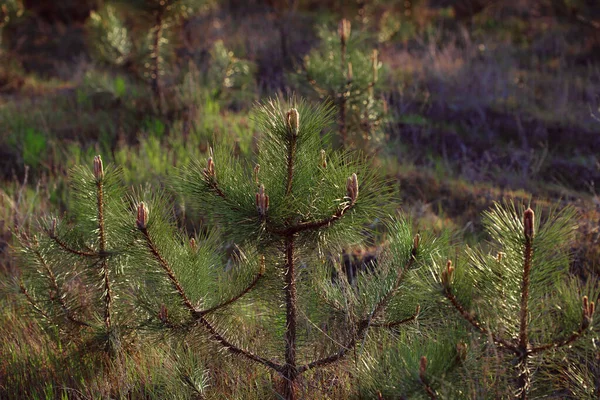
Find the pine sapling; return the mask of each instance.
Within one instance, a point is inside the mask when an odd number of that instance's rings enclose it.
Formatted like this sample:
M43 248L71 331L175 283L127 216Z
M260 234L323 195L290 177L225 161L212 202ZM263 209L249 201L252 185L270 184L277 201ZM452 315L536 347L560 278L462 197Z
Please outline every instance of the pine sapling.
M239 267L241 276L216 283L214 279L222 270L198 261L165 216L164 207L152 206L148 212L146 203L139 203L137 224L143 246L169 283L171 300L166 311L160 305L165 297L148 295L162 325L185 334L200 325L216 344L230 352L274 371L281 379L281 397L295 400L302 385L301 376L311 370L330 366L342 360L363 344L371 327L397 328L401 325L415 321L414 308L388 314L387 307L398 295L407 275L419 264L426 248L418 235L413 235L405 222L398 221L390 226L393 238L389 257L378 265L378 273L360 276L356 287L343 282L332 284L330 270L321 261L319 254L359 240L361 230L374 218L385 212L389 196L368 164L359 162L348 155L329 152L321 132L331 118L332 109L324 106L313 108L301 102L285 105L279 101L271 101L257 109L256 119L264 135L255 167L245 169L243 163L217 148L205 162L192 164L184 173L181 187L208 217L219 223L226 237L245 246L250 262ZM269 315L265 329L269 336L268 342L256 350L244 344L244 329L238 326L227 331L227 318L222 311L235 309L235 305L242 303L261 308L261 314ZM318 347L306 328L315 325L315 318L324 318L325 311L346 315L340 326L327 332L328 339ZM277 334L283 332L283 343ZM228 296L214 296L225 292ZM318 348L324 349L312 356ZM210 243L201 246L212 248Z
M19 236L23 259L22 277L19 286L21 292L35 311L48 326L57 328L73 339L73 332L89 329L97 332L96 338L107 353L114 355L120 348L119 324L115 319L115 313L120 314L115 303L115 286L125 283L122 276L115 276L122 266L128 234L123 228L121 217L127 214L120 179L120 171L112 168L105 171L101 157L95 156L92 171L82 168L73 171L74 206L76 210L74 223L62 222L53 217L47 222L44 235L30 237L22 232Z
M376 150L382 137L381 125L384 119L385 109L384 103L379 92L380 86L380 80L379 71L382 67L377 49L368 50L364 44L363 35L353 32L351 28L351 22L343 18L339 23L336 33L325 29L321 30L320 35L322 43L305 57L303 68L299 73L303 76L311 88L323 99L328 98L333 100L338 112L338 131L343 147L359 147L359 145L370 145L371 150Z
M532 388L534 365L544 358L545 353L567 347L582 338L590 329L596 305L585 295L581 296L583 289L575 291L571 289L573 277L568 277L568 246L573 230L572 219L573 211L569 208L557 213L551 213L544 225L530 207L522 212L522 219L518 218L514 206L503 207L496 204L495 209L485 214L484 223L493 240L503 246L496 256L489 256L472 249L467 250L468 265L456 266L449 260L439 274L438 283L444 296L460 316L476 331L496 345L499 351L513 360L514 370L514 398L527 399ZM556 307L564 312L559 316L566 321L579 320L578 326L565 326L550 310ZM571 314L579 308L579 316ZM572 332L564 335L563 330Z

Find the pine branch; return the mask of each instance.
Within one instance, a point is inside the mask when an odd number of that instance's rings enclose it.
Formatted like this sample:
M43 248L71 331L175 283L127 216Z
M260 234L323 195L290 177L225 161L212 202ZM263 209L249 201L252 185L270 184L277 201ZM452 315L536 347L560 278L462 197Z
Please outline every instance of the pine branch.
M50 238L64 250L70 253L78 256L95 258L104 256L103 254L96 252L87 252L71 248L70 246L59 238L51 231L47 231Z
M99 246L99 252L102 256L100 267L103 278L104 322L107 334L111 332L111 326L112 324L111 317L112 297L109 266L107 265L106 252L107 243L106 238L104 212L104 175L103 164L99 155L94 158L93 171L96 180L97 198L97 212L98 224Z
M138 218L137 222L138 228L142 233L147 246L151 253L166 273L176 291L182 299L183 303L191 314L193 319L203 325L211 334L212 338L233 354L240 355L280 372L283 368L278 364L273 362L234 345L219 333L216 329L204 316L207 312L198 311L193 305L175 275L170 265L161 255L148 232L146 224L147 218L147 211L142 202L138 207ZM263 275L261 273L257 278Z
M423 387L429 398L433 400L437 399L436 392L430 387L429 380L426 375L427 360L426 356L422 356L420 360L419 373L419 380Z
M47 275L50 282L51 287L56 291L56 296L58 300L60 306L66 318L70 321L78 325L90 327L91 325L74 317L71 312L64 299L62 291L59 285L55 275L50 267L44 259L42 255L36 250L31 249L36 257L43 267ZM25 289L23 285L21 289Z
M377 317L377 316L387 305L389 301L396 293L401 283L404 276L404 272L410 269L415 261L419 245L420 240L420 236L416 235L413 240L413 245L410 257L407 263L404 267L399 269L394 284L386 294L379 300L370 316L369 321Z
M578 339L583 335L590 325L592 321L593 316L595 309L595 303L589 301L587 296L584 296L582 300L583 305L582 320L580 326L577 331L573 332L570 336L564 339L551 343L539 346L535 346L530 349L529 353L532 354L540 352L552 348L558 348L566 346L572 343Z
M284 229L267 228L271 232L283 236L292 235L301 232L311 230L316 230L325 227L327 227L336 221L342 218L346 212L352 209L355 203L349 203L351 204L346 204L339 208L334 214L329 217L320 220L307 222L303 222L295 225L292 225Z
M19 282L19 287L21 292L25 297L35 311L39 313L41 316L47 320L51 320L47 313L40 308L27 289L22 281Z
M419 244L419 236L417 235L414 239L410 257L407 263L403 268L399 269L395 283L376 305L368 317L360 321L357 325L356 333L346 346L342 347L337 353L306 364L298 368L298 373L302 373L310 369L321 367L334 363L340 360L352 349L359 343L364 341L368 328L372 325L371 321L377 317L379 313L384 309L389 301L397 291L405 271L411 268L416 256ZM394 326L414 320L417 316L415 315L407 319L394 323Z
M383 323L373 323L373 322L369 325L372 327L393 328L410 322L416 321L419 315L420 308L418 305L417 308L414 314L404 319L389 322Z
M223 302L208 309L198 312L199 315L203 316L216 311L225 307L235 302L243 297L254 289L260 280L260 279L264 277L264 258L261 262L261 268L259 272L255 277L251 283L243 290L235 296Z
M461 305L456 297L452 292L451 287L444 287L443 294L451 303L463 318L468 322L481 333L487 336L490 336L495 343L500 345L504 348L518 355L519 351L516 346L512 343L495 334L488 329L479 322L477 316L470 313Z
M140 226L139 217L138 218L138 226L145 240L146 244L152 255L166 273L173 286L184 304L188 310L194 317L198 316L200 312L196 309L188 297L169 264L162 256L158 250L149 233L146 226Z
M283 366L265 358L261 357L241 348L236 346L223 337L207 319L197 314L197 321L201 323L209 332L215 341L216 341L233 354L240 355L253 361L257 362L278 372L283 373Z
M530 354L535 354L553 348L558 348L566 346L571 344L581 337L585 332L586 328L582 324L577 331L573 332L570 336L566 338L553 343L548 343L543 345L537 346L532 347L528 352Z

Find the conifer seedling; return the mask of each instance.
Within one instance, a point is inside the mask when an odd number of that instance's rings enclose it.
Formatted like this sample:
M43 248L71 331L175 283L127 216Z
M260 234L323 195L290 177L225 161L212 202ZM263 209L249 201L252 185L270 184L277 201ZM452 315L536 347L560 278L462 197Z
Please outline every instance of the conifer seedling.
M19 235L22 259L22 273L19 286L21 292L46 327L57 329L68 339L88 339L87 332L91 334L92 344L111 355L117 354L121 347L121 340L127 329L125 323L122 290L128 284L123 272L126 261L126 250L130 245L132 229L127 225L128 211L120 176L120 170L110 167L105 170L100 156L95 156L92 169L79 167L74 170L72 176L73 206L73 220L61 221L55 217L45 221L44 233L30 237L23 233Z
M338 131L343 147L369 147L375 151L380 144L383 134L381 127L385 115L384 103L379 93L381 82L380 75L382 66L377 49L368 50L364 43L364 35L353 31L349 20L341 19L337 31L322 29L319 33L321 43L319 47L314 49L305 57L303 68L300 72L314 92L322 99L331 99L337 108Z
M568 250L573 239L574 227L572 221L574 212L571 206L558 212L553 210L542 223L539 210L535 212L530 208L518 210L513 204L502 206L497 204L491 211L484 213L484 225L493 240L492 244L498 251L496 255L486 254L480 250L468 248L464 258L456 266L449 260L436 278L442 294L458 315L486 340L494 345L512 373L512 393L516 399L527 399L530 393L536 389L543 393L545 388L536 387L536 372L551 353L567 348L585 340L586 333L591 330L595 306L593 299L597 298L597 282L582 286L575 277L568 275Z
M195 162L183 171L181 188L187 195L187 200L220 226L225 237L241 245L248 260L225 279L217 261L209 256L215 242L196 237L190 246L169 219L164 199L151 195L139 200L135 225L139 231L138 239L152 277L145 301L157 325L185 335L197 329L222 349L273 371L279 380L275 390L285 399L302 398L303 374L341 362L363 344L370 328L398 327L416 320L415 303L396 301L406 279L426 257L430 243L413 234L407 222L397 220L389 225L389 251L382 257L373 273L360 275L355 286L343 278L332 281L331 268L322 259L341 247L359 242L366 226L389 211L390 192L377 177L372 166L346 153L332 152L322 131L332 118L332 108L325 105L312 107L303 102L272 100L258 107L255 117L262 134L255 165L248 165L219 146L202 162ZM257 332L244 332L234 314L249 308L255 310ZM258 347L249 339L257 336L265 336ZM400 305L389 311L387 306L394 300Z

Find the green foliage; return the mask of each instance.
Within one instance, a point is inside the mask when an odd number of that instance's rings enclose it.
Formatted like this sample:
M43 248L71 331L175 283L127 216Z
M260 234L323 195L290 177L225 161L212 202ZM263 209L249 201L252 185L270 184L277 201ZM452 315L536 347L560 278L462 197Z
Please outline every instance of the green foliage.
M444 295L456 312L502 354L502 363L511 363L512 367L507 366L508 373L512 375L513 393L525 399L529 390L537 395L550 394L553 387L551 374L535 373L550 367L543 365L568 348L593 346L598 334L590 332L595 324L586 303L598 298L600 288L595 280L582 287L578 279L568 274L569 251L574 237L574 208L568 207L559 211L551 209L542 220L540 208L535 212L516 207L511 203L504 206L498 204L491 210L484 213L483 223L491 239L491 253L468 247L456 261L456 267L449 262L439 273L433 272ZM580 349L568 358L575 364L582 354ZM585 379L582 375L575 380ZM529 224L528 215L532 218Z
M119 18L117 10L112 5L108 4L98 12L92 11L90 18L87 24L88 40L94 45L90 47L94 51L93 55L99 61L120 66L127 62L132 55L133 45L130 32Z
M310 87L321 100L328 99L334 102L338 112L338 128L342 144L357 148L369 147L375 151L381 146L384 136L381 125L384 120L384 102L381 91L381 85L385 78L382 74L382 64L379 60L377 50L369 50L368 41L364 34L351 31L349 20L342 20L336 32L323 27L319 31L320 45L305 56L303 70L298 73L306 80L300 83L296 77L290 78L302 87ZM346 33L342 34L342 26L346 26Z
M47 146L47 141L45 135L36 131L32 128L28 128L25 132L25 135L23 141L23 148L22 152L23 162L27 165L35 167L42 159L42 153L46 150Z
M129 284L125 276L128 263L127 249L129 245L131 228L126 218L129 214L120 182L120 172L109 166L104 172L100 158L96 158L94 172L82 167L74 169L71 180L73 196L72 205L72 221L59 221L55 218L45 220L42 234L31 237L23 232L19 236L23 269L19 288L33 310L48 329L58 330L62 338L87 343L92 349L96 346L112 354L120 350L121 341L132 327L130 317L131 310L127 311L124 302ZM113 300L121 298L118 303Z

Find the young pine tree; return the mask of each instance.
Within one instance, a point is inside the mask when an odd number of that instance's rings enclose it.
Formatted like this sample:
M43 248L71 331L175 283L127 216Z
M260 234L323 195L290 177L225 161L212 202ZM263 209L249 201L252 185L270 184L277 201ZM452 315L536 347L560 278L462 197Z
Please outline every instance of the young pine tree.
M378 57L378 51L374 49L369 51L365 44L363 35L352 32L350 20L344 19L339 22L338 32L321 29L319 33L321 43L319 47L313 50L305 57L303 69L300 73L312 89L322 99L331 99L335 104L338 114L338 131L342 146L359 148L368 145L374 150L380 145L383 138L382 126L385 105L380 93L381 80L379 76L382 65Z
M131 245L131 226L127 223L129 214L120 177L120 170L110 167L105 170L100 156L95 156L92 170L81 167L75 169L72 176L73 208L73 220L63 221L53 218L45 222L44 233L31 237L24 233L19 234L22 266L19 289L46 327L59 331L68 340L82 341L111 355L117 354L121 347L121 340L126 333L129 318L126 314L122 295L127 292L124 288L128 283L123 271L127 263L127 250Z
M333 283L331 269L323 261L324 255L361 240L366 225L386 212L390 203L388 191L378 182L372 166L354 159L347 153L330 152L327 137L320 135L333 114L328 106L311 107L302 102L287 104L271 101L257 108L256 119L262 133L256 165L247 165L225 149L218 149L204 162L195 163L185 170L181 186L190 201L221 226L225 237L243 246L245 262L228 275L207 255L215 244L196 238L190 243L178 234L160 197L148 196L139 202L137 216L138 238L149 274L145 303L154 317L148 324L158 324L185 335L192 335L199 329L220 347L240 357L263 366L279 376L278 394L286 399L296 399L305 382L301 376L309 371L334 365L350 355L360 356L356 349L366 341L368 329L397 328L416 319L418 311L408 289L402 290L408 279L427 256L429 244L413 233L406 222L398 221L390 225L389 252L381 258L372 274L360 274L355 285L351 285L340 271ZM252 310L254 328L248 331L238 314L242 310ZM401 291L410 297L406 303L398 299Z
M174 57L174 47L172 43L175 37L173 28L180 25L182 19L187 17L195 10L206 3L202 0L136 0L130 1L114 0L109 2L98 12L93 12L88 25L88 36L91 40L93 54L101 61L110 64L119 66L126 65L141 74L149 84L155 103L160 111L164 112L165 100L162 77L165 73L167 62ZM129 15L134 17L127 23L123 15Z
M570 386L560 370L578 371L573 367L585 362L585 355L599 338L590 334L598 291L597 281L582 285L577 278L568 274L568 253L574 234L573 209L568 207L559 212L553 211L542 222L539 209L536 213L530 208L517 210L513 204L504 207L499 205L484 214L484 225L492 240L491 246L498 252L491 254L469 247L456 265L449 260L437 277L438 288L451 307L485 341L495 348L498 382L505 382L509 389L495 393L510 393L516 399L527 399L531 393L537 395L555 395L558 387L562 390ZM582 375L569 377L575 381L582 381ZM489 371L490 365L480 367ZM558 384L556 378L563 379Z

